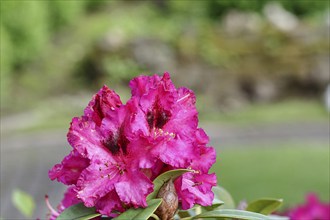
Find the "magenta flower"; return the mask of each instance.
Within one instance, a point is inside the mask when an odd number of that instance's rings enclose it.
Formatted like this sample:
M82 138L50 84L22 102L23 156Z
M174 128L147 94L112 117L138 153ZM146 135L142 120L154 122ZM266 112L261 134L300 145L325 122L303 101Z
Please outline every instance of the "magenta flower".
M49 176L51 180L53 180L57 179L58 181L63 183L67 185L76 184L78 179L81 174L82 171L88 167L89 163L89 159L82 157L76 150L72 150L69 155L66 156L61 163L62 164L56 164L49 172Z
M133 93L131 99L124 105L117 94L105 86L93 97L81 117L73 118L67 137L70 144L73 148L72 152L59 164L55 165L49 172L49 176L52 180L56 179L67 185L73 185L76 193L76 197L89 207L95 206L99 213L110 216L115 216L114 211L121 212L130 207L147 207L146 198L153 190L152 180L162 173L168 170L182 168L189 168L195 172L186 174L175 181L175 187L183 208L187 209L197 203L203 205L211 205L213 199L212 186L216 185L216 174L208 174L209 169L215 161L215 149L207 146L209 139L203 130L198 127L197 111L195 107L195 97L193 92L185 88L176 89L170 79L169 73L165 73L163 77L155 76L141 76L134 79L129 83Z
M198 156L195 151L194 146L194 134L197 128L198 120L197 115L197 111L195 107L195 97L192 91L185 88L176 89L171 81L168 72L161 78L156 75L149 77L144 76L135 78L129 83L132 90L132 99L136 98L137 111L139 123L137 125L145 138L149 140L149 145L154 146L150 149L150 153L154 158L158 158L164 163L172 166L176 168L188 167L191 162Z
M132 151L135 143L130 141L131 134L129 129L131 118L134 114L130 114L129 110L124 104L118 108L111 108L102 114L103 118L99 124L99 114L94 111L90 114L98 117L88 117L74 118L72 122L68 137L69 143L81 154L91 160L89 166L82 171L76 185L78 190L78 196L84 203L88 207L96 206L102 214L111 215L112 210L123 211L122 203L127 206L140 207L147 207L146 196L153 191L153 185L151 181L138 166L139 157L137 157L135 151ZM143 153L143 149L139 149L140 153ZM107 204L103 201L107 198Z
M305 204L300 205L296 207L289 211L289 216L291 220L330 220L330 204L328 203L322 203L319 199L316 194L311 193L306 196L306 200Z
M197 129L195 135L195 149L198 151L199 157L193 161L191 163L189 167L195 171L194 173L186 173L175 182L176 189L181 200L183 209L187 209L192 208L194 204L199 204L203 206L211 206L214 196L211 190L213 186L217 185L216 174L208 174L209 170L216 160L216 153L214 148L205 146L210 141L203 129Z

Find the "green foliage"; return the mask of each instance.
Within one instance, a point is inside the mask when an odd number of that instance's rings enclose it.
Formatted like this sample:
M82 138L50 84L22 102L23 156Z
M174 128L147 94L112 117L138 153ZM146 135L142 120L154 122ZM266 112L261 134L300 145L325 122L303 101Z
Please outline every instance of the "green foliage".
M0 23L0 64L1 62L0 69L0 79L1 77L0 84L1 82L0 89L1 103L5 103L8 101L9 93L10 95L9 89L10 91L11 78L10 74L12 66L12 43L7 32L2 23Z
M83 89L94 89L109 80L120 86L138 73L151 73L169 70L183 69L183 74L189 74L188 68L193 64L205 70L205 76L198 76L203 80L195 86L200 91L211 91L209 95L215 100L222 91L211 93L213 87L207 83L209 68L217 71L213 74L214 81L219 80L217 88L223 88L223 78L237 79L237 84L246 78L250 82L257 82L260 76L275 82L286 82L288 78L308 78L308 74L314 70L314 56L325 53L329 47L326 39L313 41L307 44L290 35L278 31L261 18L260 31L251 34L240 34L228 37L222 27L222 21L218 18L233 9L248 11L259 11L269 0L233 1L160 1L156 3L152 1L128 2L95 0L73 1L58 0L54 1L32 1L2 1L1 8L2 35L6 35L1 46L6 48L6 58L2 58L1 75L6 86L2 86L1 98L9 100L9 93L6 88L11 88L15 93L9 104L11 108L23 109L18 104L28 105L46 96ZM144 50L149 51L160 48L158 44L164 45L166 50L161 52L172 61L168 65L155 68L159 63L146 64L149 58L139 59L140 50L134 47L145 39L156 45ZM325 1L281 1L286 8L304 16L316 11L324 12ZM104 40L116 45L113 47L103 47ZM288 75L279 77L282 72ZM44 84L49 80L52 84ZM156 11L155 4L160 9ZM165 51L171 52L168 56Z
M208 218L215 219L229 219L250 220L270 220L270 218L268 216L257 213L240 210L230 209L220 209L222 210L217 210L206 212L195 216L191 219L200 219L198 218L206 219L210 219Z
M116 56L107 57L102 60L102 62L101 67L102 65L107 76L111 81L115 83L123 81L127 81L127 82L135 76L136 76L136 73L142 73L143 71L141 67L134 61L131 59L126 58L122 57L119 57L115 55Z
M71 1L61 0L58 0L54 1L48 1L48 7L50 24L49 24L53 30L57 30L61 27L71 24L83 14L85 10L88 1Z
M13 54L12 64L16 66L20 66L24 63L32 60L45 46L49 38L50 34L47 25L48 18L47 15L47 11L45 10L46 2L42 1L5 1L1 2L1 20L8 34L13 46L12 52Z
M313 1L309 1L291 0L292 1L284 0L276 0L278 1L270 0L234 0L236 1L228 0L217 0L213 1L204 1L207 3L206 6L208 9L208 15L215 19L223 15L227 12L231 10L252 11L261 12L263 8L267 3L272 2L279 2L285 8L291 12L299 16L305 16L314 13L323 9L329 7L328 1L320 0Z
M137 209L131 208L127 210L117 217L113 219L115 220L136 220L134 219L140 220L149 219L149 217L153 215L153 214L160 205L162 203L162 199L160 198L158 199L152 199L147 202L148 204L149 205L145 208L139 208Z
M266 198L262 199L259 199L249 203L246 209L247 211L256 212L261 214L268 215L274 212L275 211L282 205L283 201L282 199L275 199Z
M86 220L94 218L99 216L102 214L96 213L95 208L91 208L85 207L83 203L78 203L78 204L71 206L63 211L57 218L59 220L65 220L69 219L76 220Z
M215 198L214 199L213 204L216 204L220 202L218 201L223 201L224 205L223 203L220 208L231 209L235 208L235 203L232 197L228 191L222 187L220 186L216 186L212 188L212 190L214 193ZM217 208L213 206L213 210L215 208Z
M193 170L185 169L177 169L175 170L171 170L164 173L160 175L153 181L154 185L154 191L148 195L147 200L149 200L157 197L158 192L163 185L165 183L171 179L171 177L173 181L177 178L185 173L189 172L193 172Z
M15 207L21 212L21 214L27 218L31 218L33 214L35 207L35 203L33 197L25 192L18 189L17 189L13 191L12 196L12 202Z
M85 4L87 10L90 11L96 11L101 9L105 7L110 4L116 4L116 1L99 0L88 0L86 1L85 2L86 6Z
M216 0L214 1L209 1L208 7L209 13L209 14L212 18L216 18L223 15L227 12L231 10L254 11L260 11L267 1L263 0L248 0L250 1L242 0L238 0L234 1L228 0Z
M295 14L299 16L304 16L310 14L327 9L329 10L330 9L329 7L330 5L329 1L325 0L306 1L296 0L286 1L288 0L280 0L280 2L283 6L285 8Z

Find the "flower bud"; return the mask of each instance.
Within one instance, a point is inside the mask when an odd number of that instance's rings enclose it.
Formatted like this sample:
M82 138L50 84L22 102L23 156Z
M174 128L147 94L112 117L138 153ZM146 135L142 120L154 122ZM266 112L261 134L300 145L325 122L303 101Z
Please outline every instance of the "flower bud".
M157 195L157 198L162 198L163 200L161 204L158 208L155 213L160 219L165 220L172 220L178 208L178 198L173 181L171 178L168 182L164 183L162 187L160 189Z

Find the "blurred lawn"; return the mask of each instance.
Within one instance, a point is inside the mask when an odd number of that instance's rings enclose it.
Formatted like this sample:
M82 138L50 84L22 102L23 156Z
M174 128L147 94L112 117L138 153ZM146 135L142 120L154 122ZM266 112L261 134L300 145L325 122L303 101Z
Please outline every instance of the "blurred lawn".
M217 162L212 169L217 173L218 179L218 184L226 188L232 195L237 203L244 198L250 201L262 197L284 198L284 207L292 206L295 204L303 202L305 193L310 192L316 192L324 202L329 200L329 145L325 143L311 143L289 142L287 143L271 143L266 146L241 146L234 148L218 150Z
M299 122L302 121L323 121L328 118L328 114L325 107L322 102L317 100L305 99L289 99L279 102L256 104L250 105L241 109L234 111L230 111L221 113L212 111L210 112L206 103L203 103L203 100L197 100L198 109L200 109L200 119L206 121L219 121L219 123L227 124L246 125L250 124L267 123Z

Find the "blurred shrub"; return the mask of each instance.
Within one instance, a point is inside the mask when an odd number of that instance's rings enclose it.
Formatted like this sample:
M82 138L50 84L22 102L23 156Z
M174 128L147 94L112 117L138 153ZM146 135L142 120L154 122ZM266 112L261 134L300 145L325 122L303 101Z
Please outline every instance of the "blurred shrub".
M302 89L321 88L328 79L316 76L315 86L309 83L314 76L323 71L317 70L319 60L328 58L329 43L322 30L321 18L317 20L318 24L314 26L306 23L301 18L298 28L290 33L279 30L260 13L268 0L247 0L182 1L166 0L150 1L98 1L94 0L78 1L64 1L6 1L2 3L1 11L2 25L1 53L10 54L2 59L1 76L6 85L15 80L22 87L21 92L27 90L32 94L47 96L80 89L95 88L109 80L119 85L126 82L133 76L147 69L150 73L170 71L179 84L190 87L202 93L219 104L236 101L242 103L250 101L269 100L280 97L290 89L300 84ZM319 10L323 12L324 1L280 1L289 10L303 16L311 14ZM24 101L30 95L24 92ZM43 81L51 81L50 86ZM1 92L2 97L9 92Z
M129 58L127 58L119 57L115 55L116 56L111 56L107 57L102 60L102 65L104 68L105 73L107 74L106 78L111 80L112 83L119 83L124 81L127 84L132 78L136 76L137 73L142 73L142 68L137 63L137 62Z
M0 79L1 86L0 84L1 92L0 90L1 96L1 103L6 103L8 97L10 93L9 91L10 89L10 79L11 81L10 75L12 64L12 44L11 42L8 34L1 22L0 25L0 46L1 44L0 51L0 64L1 62L0 69L0 75L1 81Z
M50 33L47 24L48 23L47 10L45 10L47 2L41 1L2 1L1 4L1 20L6 30L11 41L13 46L12 50L13 56L12 64L16 67L20 67L26 62L33 60L38 53L45 47L46 43L50 36Z
M49 19L50 23L49 24L53 30L56 30L66 25L71 24L84 13L85 8L88 6L88 1L71 1L61 0L58 0L54 1L48 1L48 6L47 10L49 11Z
M251 11L260 12L267 3L276 1L272 0L234 0L236 1L228 0L209 0L204 2L204 4L207 9L207 13L210 17L215 19L224 15L229 11L232 10L247 11ZM309 1L293 0L290 1L286 0L278 0L283 6L285 8L289 11L299 16L304 16L312 14L321 10L329 6L329 2L322 0Z
M105 7L110 4L114 4L115 2L115 1L99 0L86 0L85 2L85 6L88 11L96 11L102 9L104 7Z

